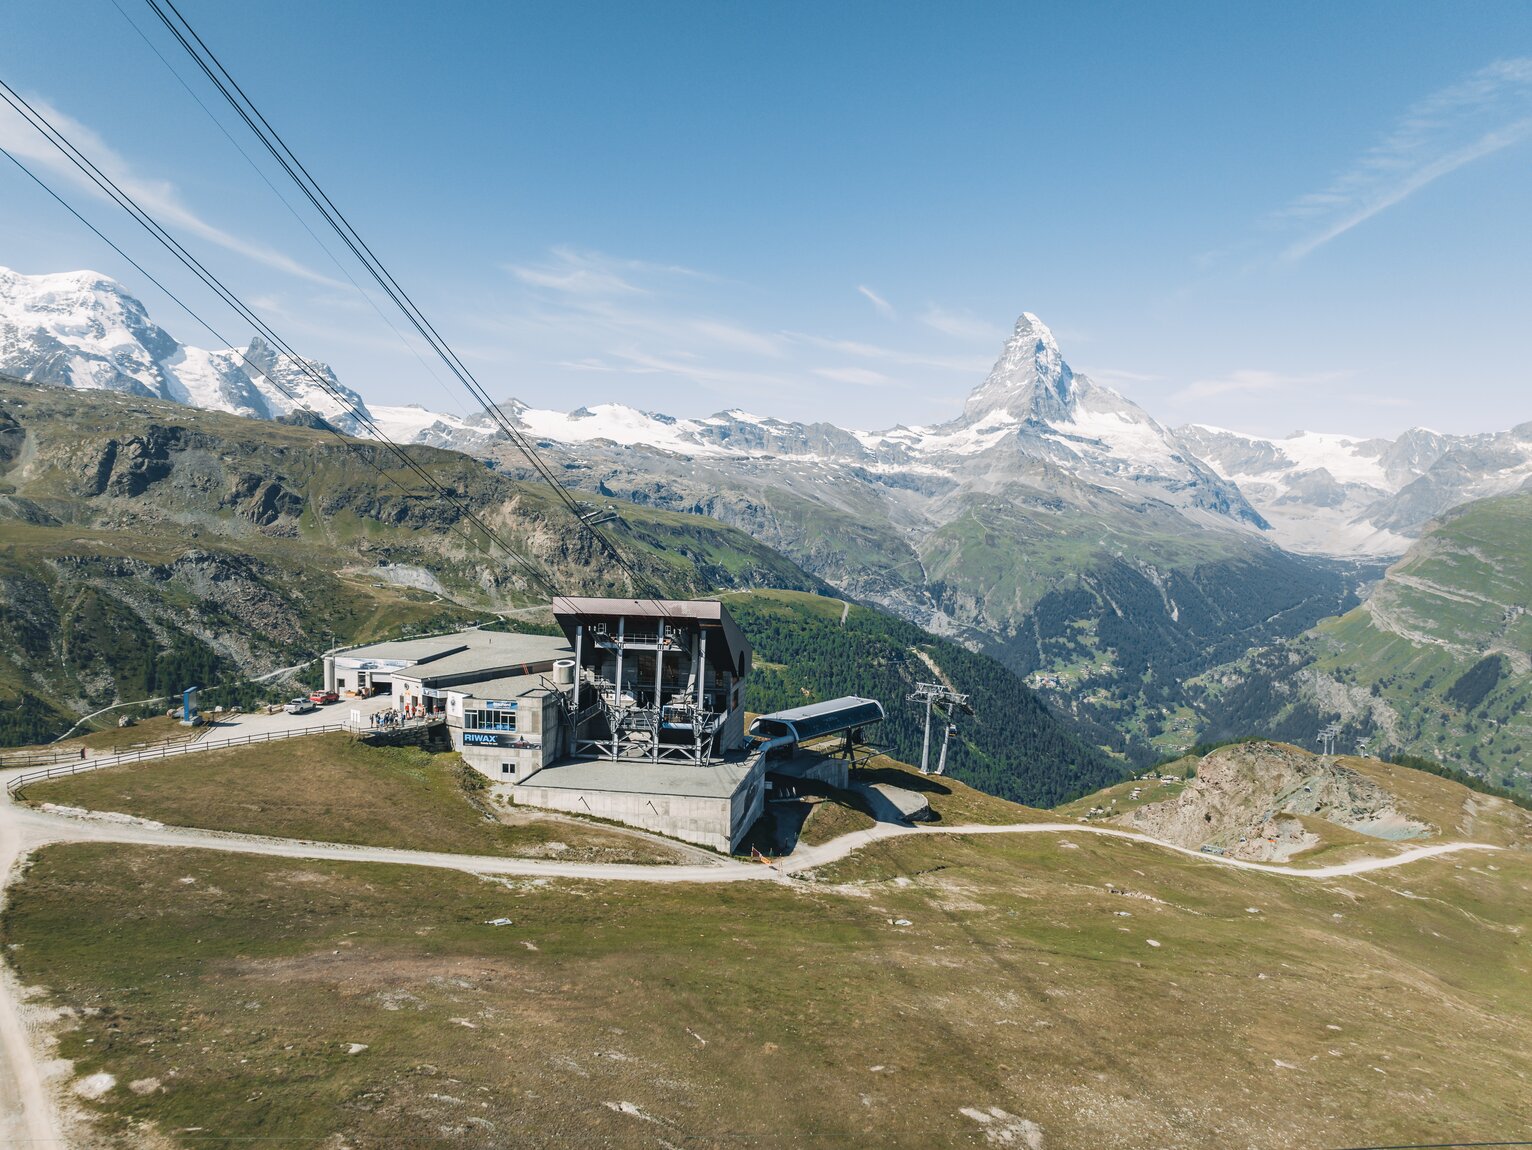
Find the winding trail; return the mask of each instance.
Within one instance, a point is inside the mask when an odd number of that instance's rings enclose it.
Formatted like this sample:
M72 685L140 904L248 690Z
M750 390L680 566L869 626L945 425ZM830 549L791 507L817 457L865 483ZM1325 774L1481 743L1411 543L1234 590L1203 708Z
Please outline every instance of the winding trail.
M659 883L788 882L792 876L839 860L870 844L904 836L1022 834L1100 835L1155 846L1218 866L1312 879L1324 879L1394 868L1428 858L1469 850L1500 850L1488 844L1460 842L1425 845L1393 855L1312 868L1258 863L1215 856L1125 830L1066 822L928 827L883 823L815 847L802 846L773 866L722 858L704 863L669 865L562 862L555 860L466 855L264 837L168 826L141 820L118 820L41 811L18 803L0 791L0 884L8 885L29 853L51 843L96 842L202 849L284 858L424 866L477 874ZM62 1147L66 1142L38 1062L39 1037L30 1034L14 977L8 968L0 969L0 1147Z

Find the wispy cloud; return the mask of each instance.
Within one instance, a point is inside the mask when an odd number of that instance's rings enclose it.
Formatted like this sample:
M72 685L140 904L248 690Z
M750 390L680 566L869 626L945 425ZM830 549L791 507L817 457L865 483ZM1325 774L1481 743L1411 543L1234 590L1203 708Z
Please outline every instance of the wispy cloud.
M852 357L907 366L936 369L964 376L979 378L993 365L993 358L981 355L967 356L946 356L886 347L857 340L819 336L800 332L783 333L790 340Z
M1463 81L1426 97L1408 110L1387 135L1322 190L1301 197L1271 218L1279 226L1300 228L1302 234L1283 249L1282 259L1297 261L1431 183L1464 166L1532 137L1532 56L1495 61Z
M834 368L812 368L812 375L834 382L863 386L882 386L891 382L887 375L867 368L851 367L838 367Z
M932 334L918 323L897 333L913 342L904 346L768 326L744 318L761 313L762 289L675 264L641 261L566 245L504 264L508 293L495 312L470 320L478 330L478 345L466 352L501 376L513 373L527 381L509 384L526 399L571 406L611 400L642 403L677 415L696 414L699 392L727 400L708 404L803 413L803 395L820 399L819 417L851 421L910 418L911 412L868 411L868 392L944 398L933 411L955 410L963 393L990 367L992 355L956 353L950 340ZM856 285L878 316L896 316L897 310L871 285ZM872 315L862 315L857 329L889 330Z
M612 352L613 357L625 362L627 370L642 374L668 375L687 381L710 391L726 395L749 393L759 394L763 390L778 392L792 387L794 380L776 372L766 372L711 362L702 358L676 353L666 356L635 350Z
M920 317L920 321L931 329L960 339L998 343L1004 340L1008 333L1004 330L968 314L953 312L932 304Z
M690 329L705 340L722 347L773 358L780 358L783 353L780 337L773 334L757 332L733 323L704 318L696 318L685 322Z
M1160 382L1164 378L1159 375L1112 368L1082 366L1077 373L1085 375L1097 382L1109 385L1124 384L1143 384Z
M138 174L130 163L91 129L40 98L32 98L28 101L106 175L178 239L190 234L253 261L310 282L333 288L346 288L344 283L319 273L276 249L235 235L212 224L184 203L174 184ZM8 105L0 104L0 144L17 156L103 201L108 198L71 162Z
M1172 400L1180 402L1202 400L1233 395L1248 395L1306 388L1348 379L1351 373L1338 371L1303 374L1294 374L1255 369L1239 369L1222 376L1195 381L1174 393Z
M568 246L557 246L540 262L504 264L504 268L522 283L572 297L600 298L652 294L652 289L635 281L654 276L714 282L716 277L686 266L631 259L621 259L599 252L579 250Z
M881 314L891 318L895 316L895 309L885 298L871 288L865 285L858 285L857 291L871 302L877 311Z

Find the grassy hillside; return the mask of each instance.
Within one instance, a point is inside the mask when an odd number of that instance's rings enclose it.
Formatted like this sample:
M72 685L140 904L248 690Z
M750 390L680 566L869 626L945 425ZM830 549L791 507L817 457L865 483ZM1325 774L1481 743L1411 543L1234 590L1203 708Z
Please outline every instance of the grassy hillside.
M458 625L545 597L513 564L463 538L461 512L406 472L377 444L346 445L322 431L213 413L106 392L77 392L0 382L0 634L0 745L33 742L58 734L80 714L109 704L240 679L304 662L329 645ZM411 447L410 456L563 587L595 593L625 589L624 579L570 524L545 487L513 481L458 453ZM813 589L822 584L750 537L705 518L633 507L610 529L635 564L655 580L682 593L759 584ZM405 485L403 492L378 475L369 458ZM245 701L236 692L208 702Z
M878 611L812 595L792 592L759 591L726 595L725 600L755 646L756 670L749 685L749 709L763 713L851 693L882 700L889 718L869 736L888 746L893 757L912 764L920 761L924 708L905 701L917 682L942 678L957 690L970 693L977 715L958 719L959 735L949 748L948 773L990 794L1036 806L1050 806L1121 778L1124 768L1065 728L1018 676L995 660L933 636L914 625ZM933 721L933 766L941 727Z
M1435 522L1362 606L1324 622L1300 640L1251 654L1200 684L1199 707L1207 717L1206 737L1263 732L1311 745L1319 727L1335 720L1344 724L1342 746L1366 736L1373 752L1418 754L1523 793L1532 793L1532 614L1532 494L1523 493L1469 503Z
M837 1145L1098 1148L1357 1146L1483 1142L1510 1137L1532 1124L1526 938L1532 927L1532 865L1523 851L1423 862L1397 873L1315 882L1233 870L1145 845L1078 833L885 841L806 883L711 886L489 880L415 868L260 858L200 851L80 845L46 847L17 886L0 923L5 956L48 1005L66 1009L57 1053L99 1088L95 1100L74 1099L119 1146L294 1145L457 1147Z
M468 770L455 753L435 754L413 747L375 747L339 733L209 751L166 760L122 765L33 784L21 793L26 801L129 814L173 825L288 838L470 854L549 857L570 861L665 863L678 861L681 854L646 837L571 819L506 812L504 819L489 818L481 801L482 776Z

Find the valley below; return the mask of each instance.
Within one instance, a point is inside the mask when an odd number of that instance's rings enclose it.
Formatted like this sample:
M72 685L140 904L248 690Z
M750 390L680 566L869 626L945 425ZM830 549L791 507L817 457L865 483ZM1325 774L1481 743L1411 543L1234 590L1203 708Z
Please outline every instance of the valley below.
M1172 430L1068 366L1045 324L1024 313L990 374L948 424L866 433L731 412L687 421L607 406L561 414L505 404L555 484L485 417L449 420L418 408L377 408L382 441L337 408L280 402L241 371L270 348L170 360L123 298L94 284L91 299L140 325L113 381L81 390L50 355L0 365L26 374L0 388L0 734L3 775L80 756L84 773L15 785L0 802L6 1122L0 1134L99 1147L242 1145L256 1138L355 1150L382 1146L875 1144L1049 1148L1349 1145L1492 1141L1527 1125L1530 848L1526 527L1520 430L1482 440L1296 438L1285 448L1203 428ZM800 778L777 794L734 857L601 820L507 806L458 755L324 732L264 746L200 748L163 711L192 682L208 706L255 710L309 690L335 647L473 628L554 634L551 593L639 594L638 583L724 604L754 650L743 705L760 714L845 696L881 700L887 715L842 786ZM949 774L922 775L922 683L964 695L967 709L936 714ZM164 761L100 762L120 715L143 719L143 739L183 740ZM609 531L609 550L570 519ZM1312 754L1323 729L1339 754Z

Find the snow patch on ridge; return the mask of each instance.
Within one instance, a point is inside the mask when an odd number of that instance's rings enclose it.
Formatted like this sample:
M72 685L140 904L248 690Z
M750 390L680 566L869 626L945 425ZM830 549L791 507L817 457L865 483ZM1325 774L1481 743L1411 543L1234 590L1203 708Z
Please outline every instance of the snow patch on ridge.
M567 413L529 408L521 414L521 422L535 436L566 443L579 443L603 440L626 446L644 445L690 455L733 455L727 448L700 441L701 422L692 420L673 420L668 417L658 417L622 404L608 403Z

